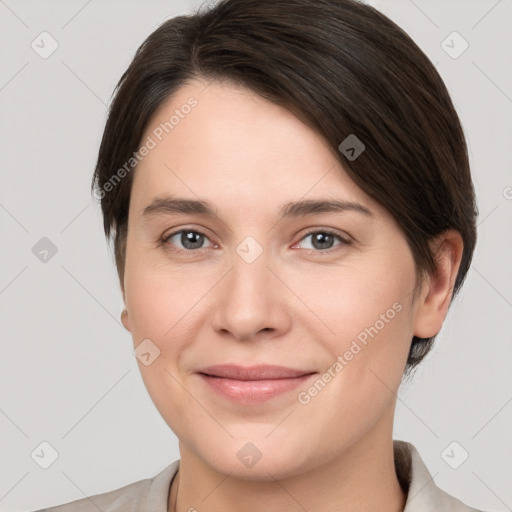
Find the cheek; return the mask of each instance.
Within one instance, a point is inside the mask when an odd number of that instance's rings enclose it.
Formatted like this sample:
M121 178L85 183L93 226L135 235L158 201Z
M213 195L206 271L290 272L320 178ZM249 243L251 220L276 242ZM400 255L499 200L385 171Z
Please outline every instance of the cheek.
M154 338L165 344L168 339L176 338L176 332L183 332L187 325L191 325L191 320L194 316L194 306L206 292L208 288L207 276L196 273L185 272L179 267L152 261L141 252L133 251L132 258L127 261L125 278L126 296L126 303L130 316L131 329L135 344L141 338Z
M394 398L392 390L398 389L406 362L413 331L413 311L411 303L411 294L415 280L413 260L403 259L400 269L384 259L380 262L362 269L345 268L329 273L329 277L311 274L297 283L298 294L321 321L312 319L309 326L312 339L318 339L329 356L324 359L327 384L323 389L321 382L318 387L323 398L315 399L317 390L306 391L303 402L315 400L319 415L327 414L321 403L331 402L340 404L339 413L361 414L361 421L369 419L369 414L362 406L372 404L376 413ZM316 334L313 325L317 327Z
M316 316L317 333L321 333L330 352L337 355L349 348L350 342L357 339L363 344L370 339L377 338L381 339L407 337L408 328L412 320L412 312L410 308L411 294L414 283L414 268L411 261L404 260L401 268L394 269L392 264L383 260L367 265L332 268L317 268L308 273L295 276L294 291L308 307L314 316L310 315L312 319ZM305 319L307 315L302 315L301 320ZM309 322L311 328L314 320Z
M159 355L147 366L139 361L139 368L144 381L150 395L160 411L168 410L187 415L187 408L183 405L189 399L177 382L183 377L182 359L199 335L204 326L204 302L200 302L219 279L219 272L185 270L175 265L151 261L141 251L138 255L135 249L127 261L125 282L126 286L126 304L129 311L131 332L135 349L144 341L150 339L149 345Z
M194 405L179 383L181 377L179 370L182 351L195 340L198 323L193 314L200 310L193 307L205 292L204 286L200 286L200 280L194 279L188 281L176 271L143 264L143 258L132 258L137 262L126 268L126 304L129 310L131 331L135 350L138 345L149 347L149 353L159 354L146 366L140 359L138 363L140 372L150 397L163 417L175 432L180 433L180 426L194 409ZM182 418L177 423L175 418Z

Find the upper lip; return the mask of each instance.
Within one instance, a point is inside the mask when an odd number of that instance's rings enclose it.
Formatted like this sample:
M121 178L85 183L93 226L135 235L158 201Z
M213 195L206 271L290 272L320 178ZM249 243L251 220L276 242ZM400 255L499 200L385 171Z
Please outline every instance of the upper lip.
M264 380L294 378L311 374L317 372L274 365L243 366L230 364L221 364L202 368L196 372L202 374L217 377L240 380Z

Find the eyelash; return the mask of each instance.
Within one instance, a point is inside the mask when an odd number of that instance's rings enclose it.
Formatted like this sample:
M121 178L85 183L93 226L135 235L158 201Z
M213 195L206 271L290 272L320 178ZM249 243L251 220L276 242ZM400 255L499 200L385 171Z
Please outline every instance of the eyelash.
M159 246L163 246L167 250L180 254L188 254L201 252L209 248L190 249L170 248L171 244L169 242L170 239L175 236L182 233L195 233L199 235L203 235L207 240L209 240L208 236L202 232L195 229L182 229L167 235L163 235L159 241ZM341 243L330 249L321 250L309 249L305 249L308 253L323 254L329 254L339 250L341 246L350 245L352 241L329 229L320 229L316 228L316 229L309 231L305 234L303 236L296 245L301 241L312 234L320 233L333 236L339 239Z

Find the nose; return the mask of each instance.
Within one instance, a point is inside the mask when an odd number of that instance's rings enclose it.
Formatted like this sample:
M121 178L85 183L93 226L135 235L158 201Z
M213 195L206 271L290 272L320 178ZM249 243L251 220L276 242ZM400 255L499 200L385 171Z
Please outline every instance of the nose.
M290 292L277 277L271 260L264 251L252 262L237 253L234 254L232 268L223 280L218 292L213 319L213 326L216 331L240 341L250 341L264 338L266 339L281 336L290 328L289 304Z

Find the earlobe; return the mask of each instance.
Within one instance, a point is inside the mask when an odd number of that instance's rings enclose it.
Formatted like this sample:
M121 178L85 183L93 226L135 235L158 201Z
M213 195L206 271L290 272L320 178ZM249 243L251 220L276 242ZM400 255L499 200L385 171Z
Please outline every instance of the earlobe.
M124 308L121 314L121 321L126 330L127 330L130 332L131 332L129 319L128 315L128 311L125 309Z
M459 269L463 251L463 242L460 233L454 230L449 230L442 233L433 243L436 266L435 272L426 278L418 303L414 324L414 335L421 338L429 338L434 336L440 331L448 310L452 297L454 284Z

